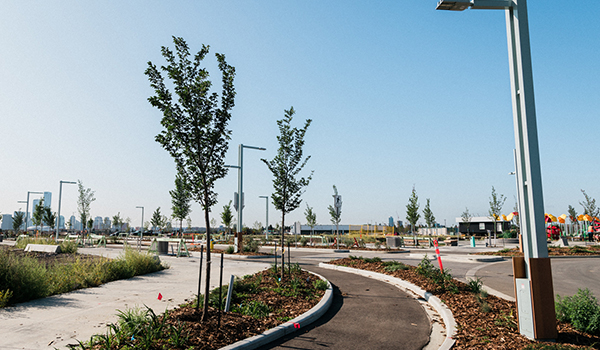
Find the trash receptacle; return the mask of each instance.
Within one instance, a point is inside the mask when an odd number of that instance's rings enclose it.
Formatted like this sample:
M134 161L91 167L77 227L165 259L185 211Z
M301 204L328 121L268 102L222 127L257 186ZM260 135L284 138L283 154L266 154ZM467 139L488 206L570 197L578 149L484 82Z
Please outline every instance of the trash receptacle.
M169 241L158 241L158 253L161 254L168 254Z

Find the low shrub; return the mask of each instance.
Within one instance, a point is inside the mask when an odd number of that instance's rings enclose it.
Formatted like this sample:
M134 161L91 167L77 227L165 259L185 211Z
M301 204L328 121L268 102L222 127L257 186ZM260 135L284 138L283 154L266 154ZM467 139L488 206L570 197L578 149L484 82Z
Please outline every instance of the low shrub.
M235 249L234 246L230 245L227 248L225 253L228 254L234 254Z
M313 287L318 290L323 290L323 291L327 289L328 288L328 284L327 281L319 279L313 282Z
M571 323L573 327L581 331L596 335L600 334L600 307L597 300L589 290L586 288L584 289L579 289L576 295L569 297L564 297L557 296L557 300L555 305L557 318L558 320Z
M392 261L388 261L390 262L383 262L384 267L385 265L384 270L388 272L392 272L400 270L408 270L409 268L408 266L400 262Z

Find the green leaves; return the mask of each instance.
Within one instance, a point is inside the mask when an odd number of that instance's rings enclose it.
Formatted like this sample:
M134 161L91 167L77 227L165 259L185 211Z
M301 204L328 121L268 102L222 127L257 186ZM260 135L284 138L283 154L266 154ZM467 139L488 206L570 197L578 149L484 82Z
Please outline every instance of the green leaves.
M227 172L224 162L231 133L227 126L231 118L230 110L234 107L235 90L233 84L235 73L235 68L227 64L224 54L215 54L222 76L222 95L210 91L212 84L207 70L201 67L202 61L209 52L209 46L203 45L201 50L191 59L188 45L182 38L174 37L175 53L166 47L162 47L161 52L168 64L159 68L150 62L145 72L149 79L151 87L155 90L155 95L148 98L149 103L164 113L161 123L164 128L154 139L174 158L179 175L193 198L200 203L204 210L209 210L217 201L216 194L213 189L215 181L225 176ZM165 83L164 72L172 84L178 100L174 101L171 92Z
M406 217L407 221L411 224L412 228L413 229L414 229L417 223L420 218L420 215L418 211L419 207L418 201L418 197L416 193L415 186L413 186L413 187L410 199L409 197L409 202L406 207L407 208Z
M303 157L304 137L307 129L313 120L307 119L303 128L292 127L291 124L295 111L292 106L289 110L284 110L285 114L284 118L277 121L280 133L277 139L279 143L279 147L277 155L271 160L261 159L267 166L274 176L273 183L275 192L272 195L273 203L277 210L282 211L283 215L290 212L299 207L304 186L307 187L312 177L313 172L306 178L304 177L296 178L311 156Z

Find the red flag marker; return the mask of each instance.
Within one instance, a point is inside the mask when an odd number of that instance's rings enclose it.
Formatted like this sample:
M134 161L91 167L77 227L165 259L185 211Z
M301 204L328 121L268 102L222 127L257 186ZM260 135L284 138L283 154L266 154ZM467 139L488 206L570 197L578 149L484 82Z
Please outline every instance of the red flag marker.
M158 294L158 299L159 301L162 300L163 297L161 293Z

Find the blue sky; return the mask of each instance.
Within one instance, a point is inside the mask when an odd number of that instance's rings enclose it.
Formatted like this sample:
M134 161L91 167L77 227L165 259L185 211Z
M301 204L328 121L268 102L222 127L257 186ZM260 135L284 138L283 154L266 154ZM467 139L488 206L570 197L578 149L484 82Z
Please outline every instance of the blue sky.
M162 65L160 46L172 46L172 36L183 36L194 53L205 43L212 48L205 62L215 83L220 79L213 54L222 52L236 69L236 102L230 127L234 130L226 163L237 164L238 144L266 147L267 151L244 151L245 225L265 221L265 201L257 197L272 193L271 175L259 158L272 158L276 151L277 120L283 117L284 109L295 108L298 127L308 118L314 120L306 135L306 153L311 155L305 174L314 169L314 177L303 198L303 205L287 217L285 222L303 221L306 203L315 208L319 224L328 224L334 183L343 197L342 220L343 224L386 223L389 216L405 221L407 202L414 184L423 209L427 197L438 222L451 224L468 207L472 214L486 215L492 185L508 198L503 212L511 212L515 202L515 178L507 174L513 170L514 139L504 11L475 10L461 12L435 11L436 1L295 1L3 1L0 5L0 213L9 213L22 207L28 191L52 191L55 211L60 180L79 181L96 192L91 215L130 217L133 225L139 225L141 213L135 206L145 206L145 219L158 207L170 216L170 195L175 175L174 162L153 138L160 132L160 113L146 101L153 92L144 73L148 61ZM587 0L570 7L558 1L529 2L529 15L536 104L546 211L560 216L571 204L581 211L582 189L595 198L600 197L596 152L599 148L600 70L597 64L600 51L600 2ZM216 218L238 187L236 170L216 184L219 200L212 213ZM64 185L61 214L69 216L76 211L77 186ZM204 226L202 211L195 203L192 215L194 225ZM270 205L269 222L273 225L281 216Z

